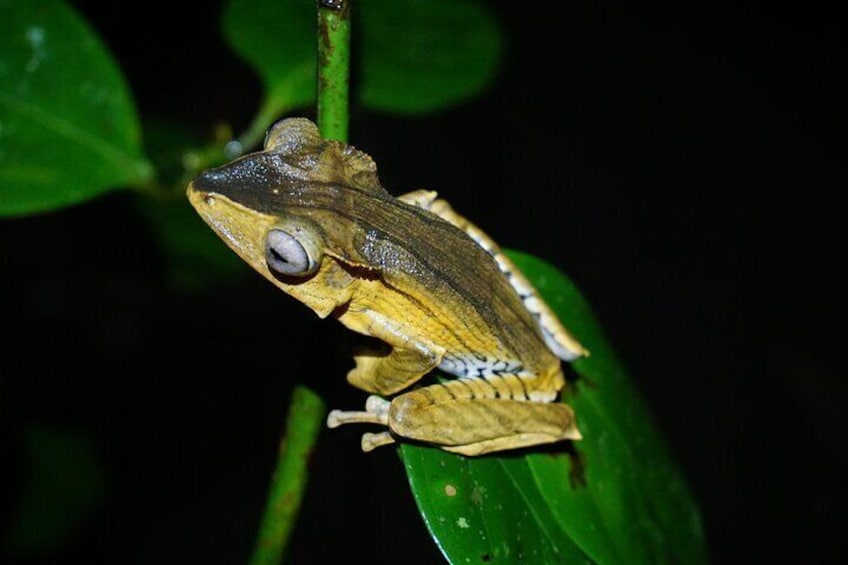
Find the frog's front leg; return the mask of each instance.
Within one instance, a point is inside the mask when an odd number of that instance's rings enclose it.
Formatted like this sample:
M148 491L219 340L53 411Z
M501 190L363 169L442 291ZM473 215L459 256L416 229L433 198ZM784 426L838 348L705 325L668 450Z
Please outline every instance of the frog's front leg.
M397 320L402 318L401 313L404 305L395 305L391 315L386 315L370 305L361 303L363 296L377 295L380 291L364 287L369 283L360 281L356 291L359 295L338 316L338 320L353 331L373 337L387 345L388 349L380 350L361 348L354 356L356 366L347 375L348 382L357 388L384 396L388 396L408 387L440 364L444 354L444 348L437 346L419 335L410 333L409 328Z
M364 350L353 357L357 365L348 373L347 378L350 383L360 389L386 396L407 388L438 365L442 357L441 353L435 353L426 348L411 349L395 346L387 354L374 350ZM370 423L389 427L390 402L378 396L373 395L368 397L364 411L348 411L334 410L328 415L327 422L328 427L332 428L351 423ZM362 435L362 450L367 451L395 441L387 431L378 434L366 433Z
M425 350L407 349L399 347L393 347L389 353L364 348L354 355L356 366L347 375L348 382L354 386L363 390L385 396L393 394L408 387L434 368L439 364L441 356Z

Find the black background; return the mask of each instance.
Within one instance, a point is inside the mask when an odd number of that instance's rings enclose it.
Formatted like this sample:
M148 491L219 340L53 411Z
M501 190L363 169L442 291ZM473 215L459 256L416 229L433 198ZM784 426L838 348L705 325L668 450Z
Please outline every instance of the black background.
M542 256L568 273L583 289L646 398L699 500L713 561L834 562L845 557L846 444L843 414L848 389L841 360L845 328L841 232L845 163L844 91L837 91L836 76L845 70L845 46L834 14L723 3L653 4L513 2L496 5L507 39L506 58L496 81L486 95L442 113L411 119L352 109L351 140L376 158L384 185L395 194L422 187L434 188L503 244ZM332 406L357 406L364 396L343 385L352 338L248 272L236 282L193 294L173 292L163 280L163 260L130 195L117 193L65 211L0 223L3 260L2 412L8 508L13 508L25 474L23 430L36 423L86 434L102 456L108 479L107 496L95 515L77 528L63 552L22 562L244 563L256 529L291 386L299 381L318 388ZM100 33L126 73L142 117L181 120L206 135L221 120L243 128L262 94L255 76L219 40L217 2L185 13L175 2L100 3L74 2ZM362 456L357 448L359 430L324 432L312 462L313 476L289 561L440 562L411 501L400 464L391 449Z

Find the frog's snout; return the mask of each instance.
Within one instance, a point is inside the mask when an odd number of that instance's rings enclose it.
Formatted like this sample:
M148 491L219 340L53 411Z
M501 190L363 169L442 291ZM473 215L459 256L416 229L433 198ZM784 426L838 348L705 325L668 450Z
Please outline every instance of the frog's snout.
M219 169L208 169L195 178L189 185L189 192L220 192L222 188L230 182L227 174Z

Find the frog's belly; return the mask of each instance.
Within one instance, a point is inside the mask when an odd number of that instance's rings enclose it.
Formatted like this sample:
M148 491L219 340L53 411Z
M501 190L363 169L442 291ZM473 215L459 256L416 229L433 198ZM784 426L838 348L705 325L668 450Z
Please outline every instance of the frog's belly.
M465 384L468 394L475 398L505 398L513 400L527 400L539 402L549 402L553 401L562 385L560 372L556 371L554 375L555 379L546 386L527 370L520 362L499 360L476 354L468 355L447 354L437 368L457 376Z
M524 369L523 365L518 361L498 359L479 354L456 354L446 353L438 367L441 370L456 376L464 378L489 378L509 374L520 374Z

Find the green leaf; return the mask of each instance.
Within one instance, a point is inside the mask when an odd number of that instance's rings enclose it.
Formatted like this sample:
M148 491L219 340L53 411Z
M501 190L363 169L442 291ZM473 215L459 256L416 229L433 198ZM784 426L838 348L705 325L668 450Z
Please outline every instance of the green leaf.
M142 154L138 120L128 89L118 68L98 38L83 20L63 2L56 0L33 2L25 0L0 1L0 215L19 215L46 211L86 200L112 189L145 183L152 175L152 169Z
M587 563L591 562L569 538L560 534L551 513L534 484L526 461L520 457L481 457L472 464L464 457L410 444L403 444L401 449L412 489L428 528L446 558L453 563Z
M575 490L556 478L560 475L550 461L535 455L530 457L530 464L540 490L547 499L563 528L574 531L582 527L589 530L581 513L591 506L596 507L606 530L584 531L578 541L591 555L598 554L614 538L620 560L631 562L660 563L704 563L706 558L700 515L689 489L640 395L603 334L588 305L574 285L559 271L532 256L513 252L511 256L521 270L530 276L547 302L590 351L591 355L574 363L574 367L579 376L577 393L567 400L578 415L581 430L587 439L577 445L585 466L586 488Z
M354 31L354 58L358 61L359 83L354 85L353 92L366 107L404 114L431 112L465 100L481 91L494 77L502 48L501 34L495 18L483 2L468 0L369 0L353 4L354 16L359 16ZM267 94L260 115L269 120L293 109L314 103L316 92L316 7L314 2L299 0L232 0L226 7L223 17L224 35L234 50L256 69L265 84Z
M589 308L573 284L555 268L532 256L510 251L510 257L533 282L554 311L592 353L573 364L580 378L565 400L574 407L584 440L567 445L469 459L432 448L404 444L401 448L412 491L430 531L447 558L454 563L481 562L482 551L489 552L487 562L512 562L528 548L521 543L531 538L545 557L539 562L654 563L706 563L705 549L698 508L647 410L599 328ZM457 535L456 529L441 527L471 514L491 531L499 531L498 536L485 540ZM469 494L460 504L438 493L445 484L461 484L463 489L498 494L478 505Z
M502 49L500 29L494 16L484 3L471 0L370 0L356 5L361 11L361 74L358 94L364 106L404 114L428 113L464 101L482 91L494 79Z

